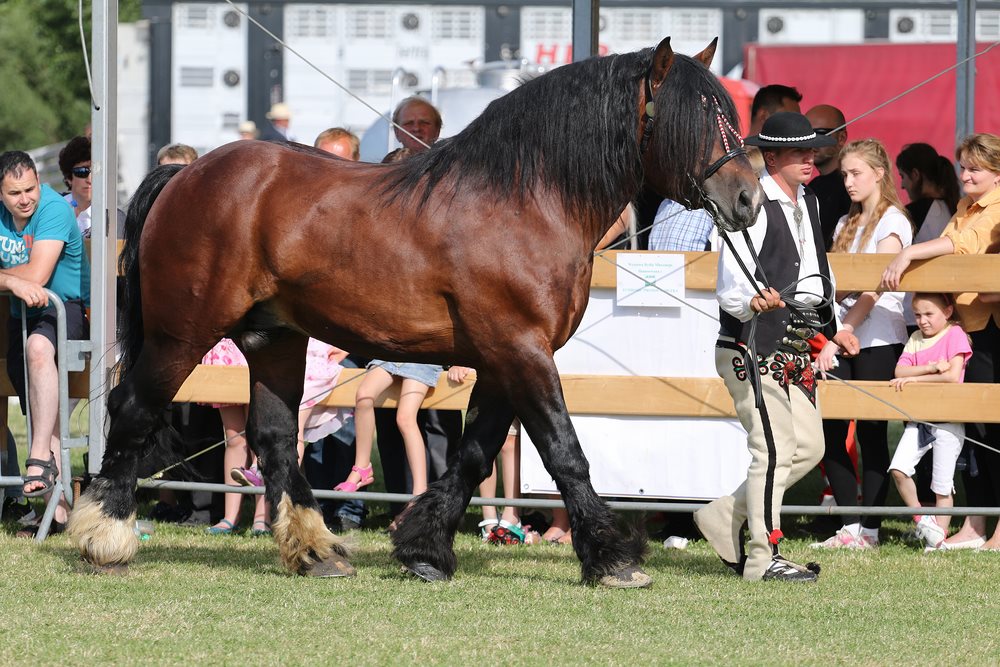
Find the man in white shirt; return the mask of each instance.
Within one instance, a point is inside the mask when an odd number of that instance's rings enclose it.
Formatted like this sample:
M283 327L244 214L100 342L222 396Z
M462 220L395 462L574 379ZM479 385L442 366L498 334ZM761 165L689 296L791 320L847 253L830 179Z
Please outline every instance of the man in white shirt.
M828 345L842 345L846 354L858 353L858 342L850 332L840 331L830 304L835 290L822 239L816 197L803 187L812 178L816 148L835 142L834 138L816 134L803 114L780 111L766 120L759 134L746 139L746 143L761 147L766 169L760 181L767 198L755 225L746 230L760 262L755 263L742 236L732 238L733 247L755 279L747 278L730 249L720 252L717 284L721 329L716 351L716 367L732 397L740 420L748 434L748 445L752 458L746 481L730 495L717 499L694 514L699 529L726 564L746 580L816 581L819 566L803 567L783 558L778 549L781 540L780 513L785 489L800 479L822 459L825 447L814 372L810 361L810 340L829 339ZM780 290L817 313L789 309ZM749 369L747 349L753 343L757 358ZM745 524L749 531L748 549L744 550L743 531ZM756 325L751 342L751 321L756 317Z

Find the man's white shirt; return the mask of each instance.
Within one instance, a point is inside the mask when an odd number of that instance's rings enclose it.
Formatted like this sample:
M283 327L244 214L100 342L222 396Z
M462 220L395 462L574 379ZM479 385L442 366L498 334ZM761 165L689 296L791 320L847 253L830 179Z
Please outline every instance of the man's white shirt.
M758 294L753 284L744 274L727 246L721 244L717 278L717 299L722 309L742 322L748 321L754 316L749 302ZM789 257L788 262L798 262L800 280L793 298L808 305L817 306L822 301L823 281L815 276L803 279L807 276L820 273L812 222L804 198L804 186L798 185L797 200L803 214L802 223L802 257ZM798 248L800 237L799 227L794 219L795 205L780 187L771 175L766 173L759 178L766 197L770 200L779 202L791 235ZM767 231L767 212L762 208L754 225L747 230L755 250L759 252ZM748 250L742 233L728 233L734 247L751 273L755 271L756 265ZM766 285L758 281L758 287L762 290L769 286L781 292L788 285Z

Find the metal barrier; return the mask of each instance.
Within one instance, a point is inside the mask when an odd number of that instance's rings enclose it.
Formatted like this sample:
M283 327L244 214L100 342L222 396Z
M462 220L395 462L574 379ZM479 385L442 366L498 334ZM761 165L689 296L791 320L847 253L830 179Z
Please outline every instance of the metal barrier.
M785 515L853 515L912 516L917 508L905 507L883 507L784 505L781 512ZM248 487L198 482L167 481L144 479L138 482L139 488L191 491L206 491L218 493L235 493L243 495L262 495L265 487ZM675 513L694 512L706 504L701 502L650 502L635 500L607 502L613 510L632 511L651 511ZM408 494L369 492L343 492L313 489L313 495L318 499L347 500L356 499L373 502L395 502L404 503L416 497ZM565 508L561 500L535 498L519 498L513 499L472 497L470 504L476 506L507 506L537 509ZM952 516L959 515L1000 516L1000 507L958 507L946 508L924 507L919 509L919 514Z
M67 340L65 305L55 293L46 289L50 304L55 307L57 318L57 340L56 349L58 385L60 452L60 473L57 477L38 529L35 539L40 542L47 536L61 495L71 508L73 503L70 450L76 447L89 447L89 436L71 438L69 427L70 409L68 376L71 371L85 370L91 346L90 340ZM27 310L25 304L21 302L22 349L27 350ZM0 469L0 487L23 485L23 477L5 477ZM29 452L32 439L31 414L30 401L26 401L27 407L26 423ZM25 381L26 393L30 381L27 365L25 361Z

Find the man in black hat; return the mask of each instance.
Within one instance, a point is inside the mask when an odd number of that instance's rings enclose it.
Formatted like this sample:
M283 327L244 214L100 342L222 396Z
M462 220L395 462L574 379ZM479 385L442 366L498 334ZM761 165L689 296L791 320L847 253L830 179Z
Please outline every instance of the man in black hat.
M748 447L752 457L746 481L730 495L717 499L694 514L698 528L727 565L747 580L816 581L819 567L802 567L780 556L780 513L785 489L800 479L821 460L825 448L813 366L809 353L813 340L843 347L846 354L858 353L858 340L838 327L831 304L835 288L822 241L816 197L803 186L813 175L816 149L836 142L834 138L816 134L805 116L792 112L778 112L767 119L760 132L745 142L760 147L766 167L760 183L767 198L755 225L748 229L749 240L758 253L759 264L755 263L743 236L732 237L733 247L720 253L717 283L721 328L716 350L716 367L732 397L740 420L748 434ZM752 281L739 266L733 250L754 275ZM749 527L748 549L744 550L743 527ZM748 350L752 345L757 356L751 363ZM757 318L752 342L750 336L752 319ZM789 309L786 298L797 306Z

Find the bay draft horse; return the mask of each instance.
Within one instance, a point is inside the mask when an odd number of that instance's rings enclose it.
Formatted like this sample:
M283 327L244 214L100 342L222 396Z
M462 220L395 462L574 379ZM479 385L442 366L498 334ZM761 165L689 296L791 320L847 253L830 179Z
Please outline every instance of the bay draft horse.
M431 581L449 579L457 569L452 540L475 487L487 476L515 414L527 430L566 502L584 582L620 587L646 586L651 580L639 567L646 545L643 535L625 535L590 483L589 467L569 417L552 354L574 334L588 302L594 246L645 181L662 195L712 209L722 229L733 231L752 225L762 200L757 179L741 149L734 104L708 68L716 42L693 58L673 53L667 37L655 49L597 58L557 68L496 100L462 133L402 162L385 166L347 162L304 146L238 140L213 151L186 167L158 167L143 181L130 204L122 266L126 288L120 383L109 395L109 434L101 470L72 513L69 529L74 545L97 570L124 570L137 551L135 490L139 462L174 438L163 418L164 409L204 354L225 335L233 339L248 359L251 385L247 436L266 481L266 495L276 514L273 529L281 559L290 572L315 576L353 575L345 545L325 527L315 499L296 462L296 422L309 335L361 355L391 360L464 365L477 369L460 450L448 472L412 504L393 536L394 555L411 573Z

